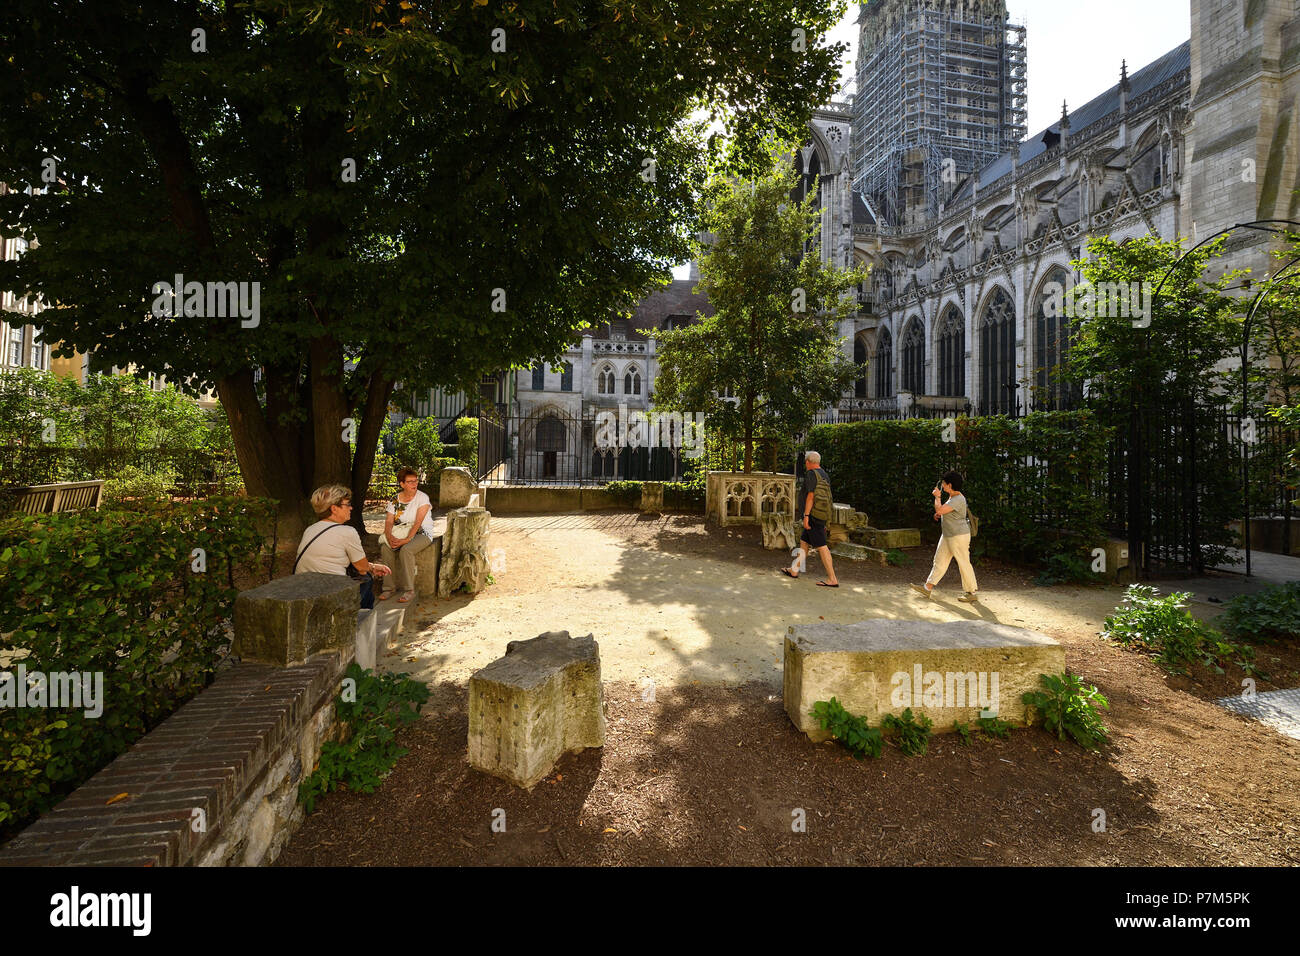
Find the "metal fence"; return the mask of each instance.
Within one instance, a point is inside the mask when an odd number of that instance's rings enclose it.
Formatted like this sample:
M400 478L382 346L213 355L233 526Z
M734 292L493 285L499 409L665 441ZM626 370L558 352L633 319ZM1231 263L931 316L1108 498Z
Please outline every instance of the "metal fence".
M478 476L480 482L490 485L533 485L567 487L598 486L622 480L674 481L684 478L693 451L679 425L665 419L654 427L634 428L619 420L611 409L605 419L597 409L577 417L550 410L533 414L514 416L484 413L479 420Z

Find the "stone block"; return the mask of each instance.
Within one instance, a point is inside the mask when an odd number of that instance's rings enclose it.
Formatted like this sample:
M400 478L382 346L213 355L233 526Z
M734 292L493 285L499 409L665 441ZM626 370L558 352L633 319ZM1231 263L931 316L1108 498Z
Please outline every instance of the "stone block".
M875 563L882 567L887 565L886 551L845 541L832 545L830 549L833 556L853 561L866 561Z
M847 526L855 510L850 505L838 503L832 504L832 516L829 524L834 525Z
M441 474L438 506L442 508L459 508L469 506L472 497L478 490L477 482L467 467L452 466L443 469Z
M854 511L848 518L846 522L847 527L851 533L869 527L869 518L865 513Z
M439 571L443 540L443 534L435 534L430 546L417 553L416 558L416 567L414 582L417 595L433 595L437 593L439 580Z
M792 522L789 515L783 514L763 514L761 518L761 524L764 548L771 550L783 550L787 551L798 546L799 538L796 527Z
M438 569L438 596L445 599L462 586L466 586L469 593L479 593L486 585L486 579L490 569L486 545L489 529L490 513L481 508L464 507L448 512Z
M545 633L531 640L508 642L505 656L474 673L469 680L468 759L472 766L519 786L530 789L547 775L562 754L604 745L605 727L598 644L591 635L571 639L567 631Z
M349 646L355 642L359 599L357 582L347 576L321 573L302 573L280 578L254 589L242 592L236 598L234 620L234 653L244 660L287 666L304 662L319 651Z
M1024 724L1027 713L1020 695L1039 688L1040 674L1059 674L1065 670L1064 649L1050 637L1028 630L981 620L941 622L877 619L851 624L820 622L790 628L784 643L784 699L787 712L794 725L816 743L831 738L809 713L816 702L836 697L847 710L877 728L886 713L899 714L907 707L932 719L935 732L952 730L955 721L974 722L986 708L1003 720Z
M868 528L869 543L874 547L884 550L920 547L922 543L920 530L915 528L893 529L874 529Z
M662 482L643 482L641 490L640 512L647 514L660 514L663 510L664 487Z
M364 609L357 612L356 641L356 662L362 669L374 669L379 659L379 642L376 624L378 615L374 609Z

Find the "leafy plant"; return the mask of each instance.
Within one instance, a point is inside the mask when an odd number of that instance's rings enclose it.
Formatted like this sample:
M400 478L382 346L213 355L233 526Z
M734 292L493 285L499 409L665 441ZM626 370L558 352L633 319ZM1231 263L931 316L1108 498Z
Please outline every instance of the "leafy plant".
M911 708L906 708L901 715L886 714L883 719L883 727L891 731L896 739L896 744L903 753L909 756L920 756L927 752L928 742L933 724L932 720L924 715L914 717Z
M1105 619L1103 635L1125 647L1137 647L1151 653L1162 666L1171 673L1185 673L1187 665L1204 658L1203 649L1216 632L1192 616L1185 608L1191 594L1184 592L1174 592L1164 597L1152 586L1135 584L1129 586L1119 607Z
M972 731L969 723L954 721L954 729L959 737L961 745L970 745L972 737Z
M881 755L883 748L883 737L879 729L870 728L866 719L849 714L836 698L832 697L830 701L817 701L810 713L818 722L821 728L828 731L858 760L866 756L875 758Z
M1099 578L1092 572L1090 562L1080 554L1060 552L1049 555L1045 565L1036 577L1034 583L1039 586L1051 586L1061 584L1074 584L1095 582Z
M642 492L642 482L634 480L608 482L603 489L623 506L632 507L639 503Z
M153 471L149 471L134 465L126 465L105 482L103 489L103 500L108 503L139 499L157 499L168 498L175 487L178 475L175 470L168 468Z
M1292 581L1273 586L1254 594L1238 596L1225 605L1224 613L1214 622L1228 636L1268 641L1293 640L1300 638L1300 581Z
M1108 733L1101 721L1098 708L1108 708L1108 701L1094 685L1085 685L1080 677L1067 671L1061 675L1039 675L1043 691L1030 691L1022 694L1022 701L1042 715L1045 730L1056 733L1059 739L1064 740L1067 734L1084 749L1095 750L1108 739Z
M393 433L395 456L402 467L411 467L420 472L423 481L428 481L433 473L440 470L438 463L443 455L443 447L436 418L408 418Z
M460 462L472 470L476 469L478 464L478 445L479 439L477 418L464 417L456 420L455 425L458 440L457 447L457 452Z
M1000 739L1008 739L1014 725L997 717L980 717L976 720L981 731L990 737Z
M885 556L888 563L892 566L909 566L913 563L913 559L900 549L895 548L887 551Z
M418 719L420 706L428 699L429 689L424 683L402 674L377 673L362 669L354 662L347 671L343 690L335 701L337 718L344 729L345 741L326 741L322 748L317 768L299 786L298 797L309 815L321 795L341 787L371 794L391 771L397 760L409 752L396 743L397 729Z

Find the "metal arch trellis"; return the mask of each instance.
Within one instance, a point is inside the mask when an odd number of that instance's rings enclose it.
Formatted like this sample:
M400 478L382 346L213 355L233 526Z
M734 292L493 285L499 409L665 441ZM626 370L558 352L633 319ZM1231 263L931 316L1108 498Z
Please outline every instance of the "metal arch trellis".
M1244 431L1249 412L1250 333L1256 314L1272 286L1295 266L1300 265L1300 257L1296 257L1274 272L1264 283L1254 298L1243 325L1240 349L1241 383L1242 463L1242 530L1245 555L1245 575L1251 577L1251 518L1248 461ZM1153 300L1158 298L1168 280L1178 268L1192 253L1221 237L1229 235L1241 228L1276 235L1300 235L1300 222L1287 219L1267 219L1234 224L1198 242L1181 255L1167 270L1153 294ZM1130 554L1134 550L1133 527L1130 521ZM1146 342L1149 349L1151 332L1147 328Z

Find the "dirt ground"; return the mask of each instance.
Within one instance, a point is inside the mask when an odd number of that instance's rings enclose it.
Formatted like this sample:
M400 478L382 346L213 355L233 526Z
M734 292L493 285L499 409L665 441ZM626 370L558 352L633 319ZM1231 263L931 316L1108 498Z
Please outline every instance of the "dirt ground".
M791 582L775 572L782 555L760 549L756 529L708 530L700 518L598 514L575 516L494 517L491 548L504 551L505 568L484 594L419 604L408 617L407 645L384 666L418 674L435 690L420 722L402 733L409 752L376 794L328 794L279 858L278 865L495 864L871 864L1300 865L1300 743L1217 707L1209 698L1240 691L1240 674L1167 677L1150 659L1099 640L1100 621L1120 599L1122 588L1035 588L1024 571L978 561L983 606L925 600L905 590L928 571L928 550L916 550L906 569L839 562L840 590L819 589L816 558L806 579ZM813 745L790 725L780 698L780 645L789 624L817 618L850 621L876 616L945 620L977 616L1044 631L1065 645L1067 665L1107 694L1112 743L1095 755L1034 728L961 747L955 735L936 736L924 757L908 758L890 747L880 760L856 762L835 744ZM504 652L505 642L553 629L595 634L600 642L608 724L605 748L564 757L551 777L527 793L470 768L465 760L467 676ZM1294 650L1262 649L1260 690L1300 684L1300 656ZM496 809L505 811L505 833L490 829Z

